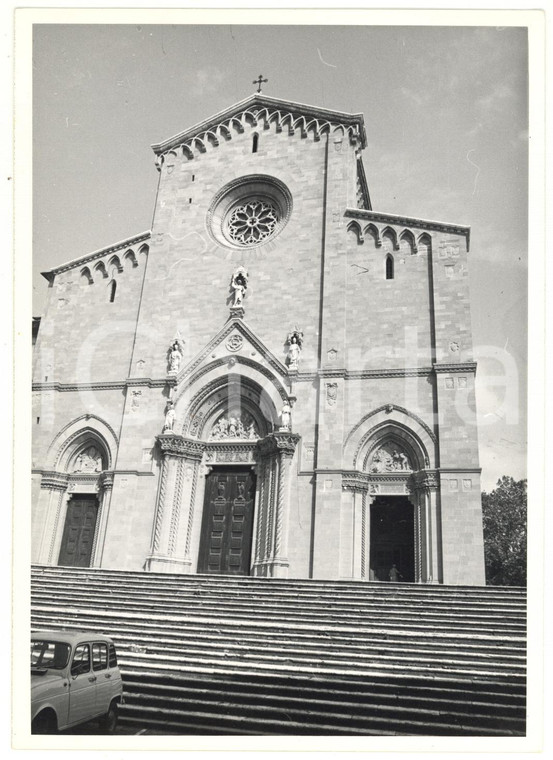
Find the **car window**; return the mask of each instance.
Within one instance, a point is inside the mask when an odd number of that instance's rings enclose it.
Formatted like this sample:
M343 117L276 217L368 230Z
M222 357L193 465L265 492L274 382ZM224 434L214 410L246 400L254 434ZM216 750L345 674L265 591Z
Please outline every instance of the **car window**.
M92 648L92 656L93 670L96 671L107 669L108 665L108 652L107 645L103 643L93 643Z
M31 640L31 668L38 668L62 669L67 665L69 658L70 648L67 643L62 642L39 640Z
M71 674L75 676L90 671L90 649L88 644L82 644L77 646L75 650L71 667Z
M117 666L117 659L115 647L111 642L109 645L109 667L112 668Z

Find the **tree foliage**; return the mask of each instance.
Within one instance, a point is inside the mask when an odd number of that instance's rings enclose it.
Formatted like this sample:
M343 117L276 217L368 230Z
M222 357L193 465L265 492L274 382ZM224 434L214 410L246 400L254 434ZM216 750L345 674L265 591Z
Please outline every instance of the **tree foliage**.
M482 497L484 540L486 572L486 582L490 585L510 585L526 586L527 540L527 480L515 481L512 477L504 476L498 480L495 490L489 493L483 492Z

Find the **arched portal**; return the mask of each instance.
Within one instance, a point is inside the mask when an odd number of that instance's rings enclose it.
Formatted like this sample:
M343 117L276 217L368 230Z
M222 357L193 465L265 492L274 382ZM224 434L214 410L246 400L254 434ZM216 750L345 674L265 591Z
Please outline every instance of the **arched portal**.
M213 364L186 387L175 394L176 428L157 437L163 458L151 550L145 564L146 569L158 571L272 576L285 576L288 568L287 545L290 464L299 438L281 415L282 407L288 403L288 397L281 384L267 377L266 369L234 362L231 367Z
M402 408L389 404L367 414L352 430L346 441L345 456L351 456L354 469L346 485L355 510L360 516L359 534L363 537L358 554L359 558L358 575L369 580L436 583L442 580L440 505L438 478L436 471L438 450L436 437L423 421Z
M33 546L33 555L39 563L67 566L87 567L99 565L112 486L112 467L117 441L111 428L94 415L85 415L66 426L52 442L47 457L49 468L42 473L38 508L44 513L43 529L38 546Z

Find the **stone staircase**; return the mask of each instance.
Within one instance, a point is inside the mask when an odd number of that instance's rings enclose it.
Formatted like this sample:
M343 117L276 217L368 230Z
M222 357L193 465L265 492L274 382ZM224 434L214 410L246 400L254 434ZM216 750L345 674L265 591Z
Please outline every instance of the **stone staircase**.
M468 587L338 581L284 580L198 575L190 576L61 567L32 567L31 627L96 630L110 635L116 643L126 693L120 719L169 733L189 734L398 735L520 736L525 734L525 590L518 588Z

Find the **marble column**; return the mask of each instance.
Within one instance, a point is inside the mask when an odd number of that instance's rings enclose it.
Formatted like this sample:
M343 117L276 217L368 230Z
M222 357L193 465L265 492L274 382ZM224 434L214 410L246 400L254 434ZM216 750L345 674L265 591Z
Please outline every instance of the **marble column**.
M47 500L46 517L37 559L39 564L56 564L55 547L61 539L58 535L62 521L62 512L64 504L64 499L68 486L68 475L64 473L52 472L46 472L42 474L40 498Z

